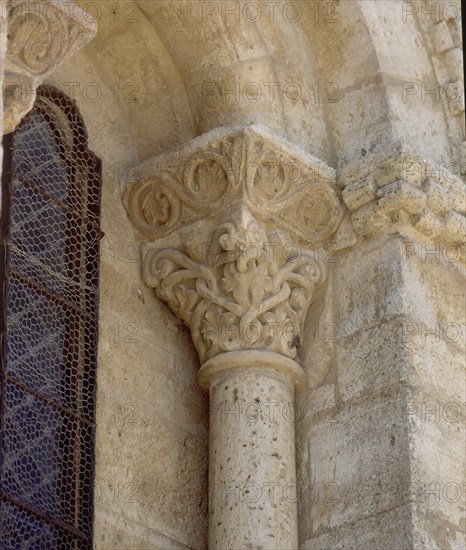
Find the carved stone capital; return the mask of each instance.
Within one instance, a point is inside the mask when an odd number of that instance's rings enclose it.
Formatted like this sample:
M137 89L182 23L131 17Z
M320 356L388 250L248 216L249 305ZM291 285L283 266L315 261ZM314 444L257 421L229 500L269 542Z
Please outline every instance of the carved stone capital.
M300 343L301 330L315 290L325 277L325 264L317 260L314 252L296 245L285 232L279 229L268 229L267 224L259 223L245 206L239 206L217 227L203 237L201 232L185 233L182 237L182 248L145 249L144 268L144 280L156 289L157 295L168 303L171 308L191 329L193 340L202 362L224 352L263 348L295 359Z
M97 29L97 24L82 8L73 2L64 0L32 0L16 1L10 0L7 5L7 20L8 34L3 87L4 114L3 123L3 133L11 132L32 107L35 100L37 88L55 67L71 56L93 38Z
M335 171L317 158L302 153L286 141L271 134L262 126L253 126L243 129L224 129L211 131L171 154L161 156L147 162L138 168L132 178L138 181L131 189L131 195L127 202L129 214L135 226L144 237L152 239L162 237L188 224L205 217L217 216L218 212L237 204L245 204L253 215L267 218L272 224L285 230L302 242L320 242L333 233L341 220L342 211L339 199L335 191Z
M299 152L287 143L269 134L264 128L251 127L246 129L213 131L179 150L144 164L134 174L136 181L126 192L126 203L130 218L146 242L143 248L143 269L145 281L191 329L193 339L202 363L222 353L246 350L266 350L290 358L297 356L302 328L313 296L327 274L321 248L315 248L335 231L342 217L343 211L332 177L334 172L322 162Z

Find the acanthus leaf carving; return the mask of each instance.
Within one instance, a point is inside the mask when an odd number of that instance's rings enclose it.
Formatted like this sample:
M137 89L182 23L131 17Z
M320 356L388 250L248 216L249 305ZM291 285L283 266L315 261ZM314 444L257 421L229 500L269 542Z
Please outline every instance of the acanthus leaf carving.
M211 241L206 244L204 261L200 262L190 256L189 246L182 249L148 249L144 261L144 272L146 283L156 288L156 292L191 329L194 343L202 362L222 352L249 349L264 349L276 352L291 358L296 358L303 324L316 287L325 280L325 264L317 260L313 251L304 249L287 253L286 245L292 241L287 234L279 230L268 231L252 215L247 208L241 207L213 232Z
M261 126L252 126L247 128L217 129L172 152L146 162L135 171L124 198L129 217L145 242L143 249L144 280L191 330L193 342L203 363L223 353L250 350L267 351L293 360L298 356L303 327L308 310L317 289L327 277L322 244L337 230L343 215L343 207L337 191L334 171L323 162L302 152Z

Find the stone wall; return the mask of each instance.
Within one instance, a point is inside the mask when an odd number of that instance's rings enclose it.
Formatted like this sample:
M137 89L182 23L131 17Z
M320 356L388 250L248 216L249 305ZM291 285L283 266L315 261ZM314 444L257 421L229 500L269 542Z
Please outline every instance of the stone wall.
M193 2L189 0L150 0L89 3L82 1L98 24L98 36L45 78L75 100L88 130L90 147L103 161L101 292L97 409L95 505L95 549L102 550L208 548L209 462L209 399L197 381L201 363L190 331L143 279L143 249L158 248L157 239L140 233L128 214L123 196L142 177L158 176L167 160L184 167L180 146L192 154L206 147L209 130L215 138L249 127L263 137L268 156L310 164L309 158L328 169L321 179L333 189L343 216L340 225L319 241L316 231L295 239L298 248L311 245L326 267L327 278L315 292L296 349L308 383L294 395L289 383L265 377L258 399L278 400L271 408L254 407L259 416L240 415L230 437L220 438L218 418L210 419L224 460L242 456L242 447L256 445L254 422L263 422L289 437L295 427L297 472L296 485L277 468L276 479L256 479L260 493L257 501L239 491L237 517L245 518L228 540L247 535L250 517L264 508L274 513L297 505L299 548L464 549L466 484L464 464L466 383L464 374L466 294L464 280L465 250L464 102L447 94L463 89L459 2L407 2L396 0L262 2ZM278 220L292 227L305 204L299 203L286 219L254 213L270 232ZM242 392L238 402L253 396L250 379L234 382ZM264 549L275 547L270 532L285 529L270 519ZM247 463L240 472L231 472L231 482L252 474ZM167 247L180 248L181 236L167 236ZM226 385L215 385L215 396L227 391ZM203 219L189 229L203 228ZM223 475L217 460L215 475Z
M71 89L88 130L90 147L103 161L102 228L105 234L101 242L100 317L99 357L97 387L97 417L94 545L96 549L185 548L205 548L207 532L207 436L208 402L197 381L199 362L186 328L142 281L139 246L121 200L121 194L131 169L136 166L139 158L135 136L125 109L133 105L114 100L112 87L127 85L106 72L99 62L100 53L96 45L92 44L56 72L47 82L66 92ZM102 97L95 102L95 92L102 92Z
M407 548L460 548L464 546L464 518L461 507L464 500L464 422L466 386L464 372L465 335L464 312L466 302L464 271L443 248L401 236L381 237L345 254L335 255L331 282L316 309L308 318L305 361L311 379L315 378L314 365L326 364L329 370L322 384L310 393L300 394L298 402L298 482L302 491L300 526L304 548L388 547Z

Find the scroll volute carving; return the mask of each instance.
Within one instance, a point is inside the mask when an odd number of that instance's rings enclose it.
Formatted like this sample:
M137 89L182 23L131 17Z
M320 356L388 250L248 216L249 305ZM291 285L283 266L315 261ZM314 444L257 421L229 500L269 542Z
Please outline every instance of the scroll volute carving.
M145 281L191 329L193 341L203 362L223 352L253 349L273 351L290 358L296 358L307 311L317 289L326 278L326 265L316 246L333 233L341 221L343 210L333 182L331 169L316 159L304 160L285 142L266 134L264 129L255 127L202 137L186 147L142 165L133 176L134 182L127 190L125 200L129 216L143 239L143 268ZM170 247L162 244L175 236L178 244Z
M334 232L342 217L342 210L339 198L334 189L334 171L322 161L310 156L305 159L283 140L267 135L263 127L252 127L245 129L227 132L220 136L214 130L210 141L209 134L171 155L166 155L147 162L138 169L132 177L136 182L126 195L126 203L131 220L145 238L151 239L163 237L187 224L234 204L241 203L247 206L254 215L266 216L279 227L296 235L304 242L322 241Z
M97 25L90 15L74 2L69 1L33 0L15 1L9 0L7 7L7 47L3 88L4 109L3 132L8 133L12 131L34 104L37 88L56 66L71 56L93 38L97 30Z

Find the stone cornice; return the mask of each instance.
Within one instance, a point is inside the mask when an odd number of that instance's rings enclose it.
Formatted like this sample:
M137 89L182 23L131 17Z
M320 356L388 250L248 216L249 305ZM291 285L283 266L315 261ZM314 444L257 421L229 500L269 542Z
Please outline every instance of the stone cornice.
M224 129L212 132L176 151L144 164L135 173L125 198L130 218L146 242L143 247L143 269L145 281L191 329L193 339L202 363L222 353L255 350L269 351L291 359L297 357L302 328L315 291L326 278L324 257L311 248L332 236L341 220L343 211L330 168L313 157L308 157L284 141L271 135L264 128L250 127L243 129Z
M31 109L36 97L35 91L40 84L58 65L67 59L92 39L96 33L97 24L83 9L73 2L62 0L36 0L14 1L10 0L7 5L7 19L8 35L3 86L4 113L3 120L3 133L9 133L15 128L25 114Z
M386 150L371 155L357 163L343 169L339 179L344 201L350 211L354 230L363 237L367 237L393 230L407 231L425 238L443 243L462 246L466 245L466 186L460 175L462 171L460 166L443 164L427 159L418 153L398 144Z

